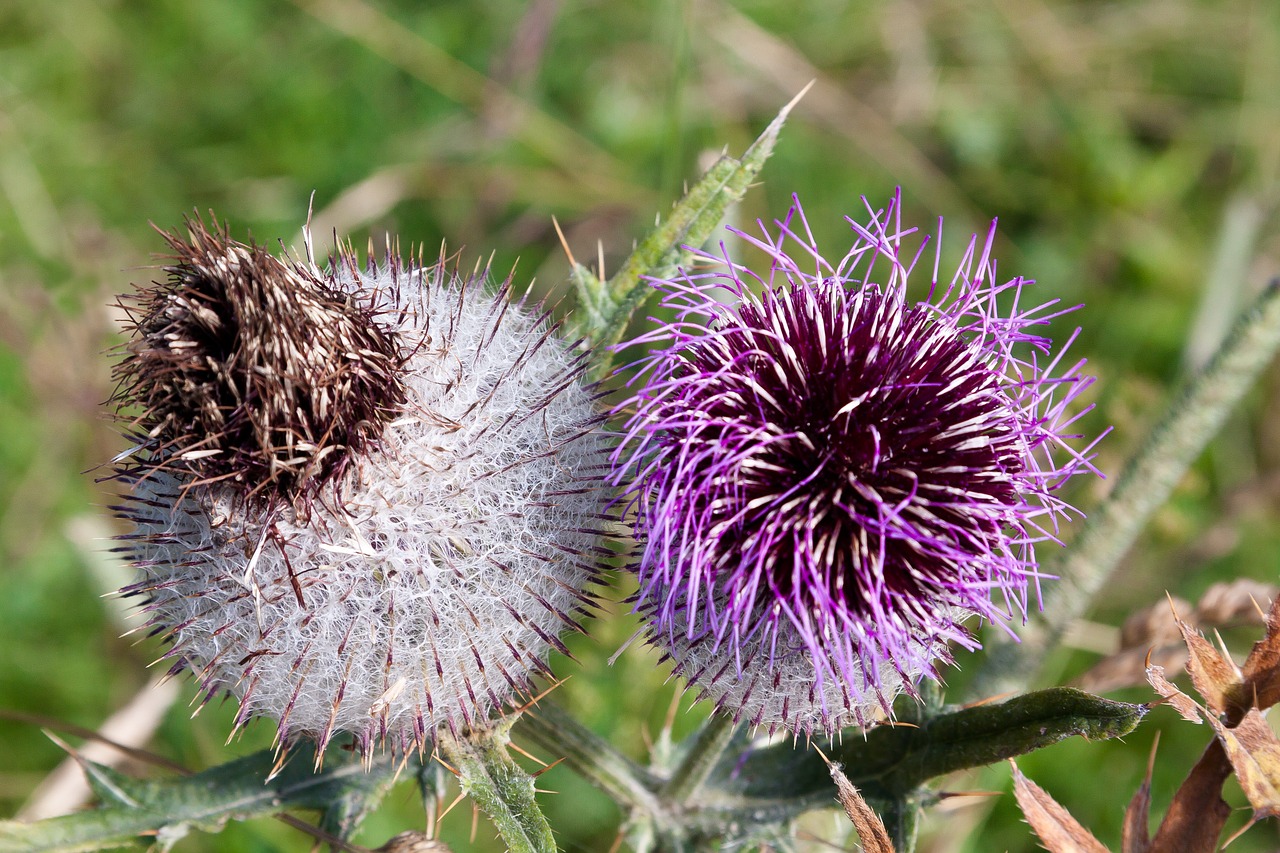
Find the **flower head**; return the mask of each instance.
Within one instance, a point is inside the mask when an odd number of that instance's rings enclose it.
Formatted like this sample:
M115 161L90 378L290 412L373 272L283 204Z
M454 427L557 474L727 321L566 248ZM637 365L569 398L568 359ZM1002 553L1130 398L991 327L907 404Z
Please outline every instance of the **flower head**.
M1026 278L999 282L991 252L995 224L982 242L975 235L951 281L940 281L936 253L926 301L911 302L906 290L925 248L909 249L896 197L864 225L849 219L855 242L846 254L828 261L817 248L797 199L783 220L754 237L734 230L747 249L765 253L766 267L758 274L722 254L700 254L696 269L656 283L676 317L632 342L649 345L632 394L617 410L629 412L624 441L614 454L614 481L627 484L641 545L638 608L679 673L725 712L758 726L827 733L874 717L921 676L938 677L938 662L949 661L948 643L976 647L962 623L973 615L1002 624L1026 618L1029 582L1039 577L1033 545L1052 535L1057 517L1070 509L1054 493L1072 474L1089 467L1084 453L1067 447L1068 405L1091 381L1050 354L1050 341L1031 331L1056 315L1051 302L1029 310L1021 305Z
M483 277L461 280L440 264L357 265L353 252L343 251L322 271L310 260L283 260L193 223L188 237L167 236L176 256L166 280L132 298L135 332L119 371L122 403L140 408L137 446L117 460L117 477L130 487L121 512L135 527L124 539L140 578L122 592L142 597L150 627L169 641L173 670L194 672L206 700L225 690L240 701L237 726L256 716L276 719L282 743L306 736L323 748L336 732L351 732L362 754L387 741L394 750L421 746L438 726L468 726L528 690L565 629L575 627L590 604L606 497L600 481L605 459L594 392L581 381L585 358L530 306L487 291Z

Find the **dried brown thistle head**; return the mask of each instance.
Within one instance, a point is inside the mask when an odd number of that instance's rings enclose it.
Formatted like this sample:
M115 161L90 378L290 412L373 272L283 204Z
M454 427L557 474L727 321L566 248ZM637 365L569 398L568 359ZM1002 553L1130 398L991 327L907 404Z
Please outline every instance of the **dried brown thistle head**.
M187 220L186 236L157 229L173 250L165 282L154 282L121 301L130 318L132 336L114 373L119 383L115 402L141 410L131 424L145 452L134 456L138 475L154 469L169 471L196 485L222 482L240 487L243 495L305 506L320 485L340 475L353 455L373 442L406 399L399 369L404 359L395 332L374 321L375 308L334 287L312 264L279 259L258 246L230 240L224 227L211 229L198 217Z

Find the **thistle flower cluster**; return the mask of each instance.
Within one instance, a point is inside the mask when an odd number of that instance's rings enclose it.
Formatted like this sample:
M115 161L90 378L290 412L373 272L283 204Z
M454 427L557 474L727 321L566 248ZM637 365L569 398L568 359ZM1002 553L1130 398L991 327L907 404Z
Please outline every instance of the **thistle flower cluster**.
M1069 405L1092 380L1081 375L1082 362L1063 368L1048 339L1032 331L1062 313L1052 301L1030 309L1022 304L1026 278L999 281L991 254L995 223L982 242L974 235L954 276L942 281L936 252L926 300L912 303L906 291L928 240L910 249L897 195L864 224L849 220L854 245L830 261L817 246L797 199L784 218L755 236L734 230L738 245L698 255L692 268L673 279L654 281L673 317L630 343L651 348L637 363L632 395L617 408L628 415L623 442L615 452L613 480L627 490L641 547L637 603L657 643L690 685L728 714L757 726L827 734L888 712L891 698L951 660L950 648L978 646L963 624L972 615L1005 626L1027 616L1029 585L1039 577L1033 546L1053 536L1057 520L1071 509L1054 494L1069 477L1088 468L1088 452L1071 449ZM759 274L733 259L739 251L764 255Z
M341 250L322 271L311 258L281 259L195 221L186 235L165 235L174 252L166 281L152 284L127 301L135 328L119 373L118 404L132 415L136 446L117 460L115 475L130 491L119 512L134 525L123 546L140 573L123 594L141 597L150 628L168 640L172 671L192 671L205 701L225 691L239 700L237 727L257 716L275 719L282 744L309 737L322 749L337 732L350 732L363 755L385 742L393 749L421 748L438 726L469 727L530 689L563 631L575 628L591 604L607 498L599 484L605 455L594 391L581 380L586 356L561 338L543 313L509 299L509 286L490 294L482 275L459 279L442 262L428 266L395 258L361 267L350 249Z

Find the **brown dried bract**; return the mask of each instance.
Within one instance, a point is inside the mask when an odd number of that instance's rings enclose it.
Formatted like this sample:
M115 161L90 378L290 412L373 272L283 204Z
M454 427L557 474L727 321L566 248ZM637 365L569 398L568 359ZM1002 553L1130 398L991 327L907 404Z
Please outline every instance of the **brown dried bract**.
M1276 596L1266 619L1266 632L1262 640L1254 645L1242 668L1247 690L1251 695L1254 706L1260 709L1266 709L1280 702L1280 596Z
M1110 853L1107 849L1062 806L1040 787L1023 775L1012 761L1015 797L1027 821L1050 853Z
M211 230L198 218L187 221L187 235L160 232L173 251L167 281L154 283L121 300L132 322L126 356L116 368L118 405L141 409L131 423L141 447L119 473L136 478L155 468L171 472L196 485L228 481L248 496L282 497L297 506L306 504L316 487L342 474L352 455L375 440L406 399L399 372L403 359L397 333L376 322L376 309L339 290L310 263L281 260L261 247L231 240L224 229Z
M1159 694L1187 721L1198 724L1202 722L1200 707L1191 697L1177 688L1165 675L1164 668L1158 665L1150 664L1146 671L1148 681L1154 690Z
M1216 648L1190 626L1179 619L1178 625L1190 655L1186 665L1188 673L1196 690L1205 701L1211 712L1216 715L1232 714L1237 719L1248 701L1243 695L1243 674L1237 665L1224 653Z
M1218 849L1218 840L1231 813L1230 807L1221 797L1222 784L1230 774L1231 767L1219 742L1215 740L1210 745L1178 789L1163 818L1149 849L1155 853L1212 853Z
M1151 846L1149 827L1151 800L1151 785L1157 746L1159 741L1158 731L1151 751L1145 776L1142 783L1127 806L1122 827L1122 837L1121 848L1124 853L1149 853Z
M837 797L846 814L852 823L865 853L895 853L895 849L882 820L868 804L844 773L840 764L829 760L823 752L815 747L815 749L826 764L837 789Z

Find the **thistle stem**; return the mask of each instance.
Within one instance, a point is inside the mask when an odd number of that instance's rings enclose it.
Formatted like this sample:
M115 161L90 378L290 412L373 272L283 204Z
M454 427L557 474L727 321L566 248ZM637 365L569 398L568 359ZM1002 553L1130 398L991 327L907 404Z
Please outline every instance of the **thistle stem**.
M1119 475L1112 493L1090 516L1079 537L1061 559L1046 567L1048 573L1060 577L1043 595L1043 618L1033 621L1023 633L1021 644L993 641L984 665L967 693L973 699L1027 688L1050 650L1056 647L1070 623L1084 614L1155 511L1161 505L1271 359L1280 343L1280 278L1274 279L1241 318L1203 371L1185 383L1176 398Z
M544 700L521 716L521 733L557 758L561 758L587 780L606 793L623 808L655 816L663 812L656 792L661 785L661 780L629 759L553 702Z
M473 732L465 737L455 737L443 729L437 732L436 745L439 753L458 775L463 790L489 817L511 853L553 853L557 849L551 829L535 800L533 779L508 755L509 724L501 724L493 730Z
M730 743L738 725L727 715L713 714L689 740L688 748L669 780L661 787L660 796L670 803L678 805L690 800L709 777Z

